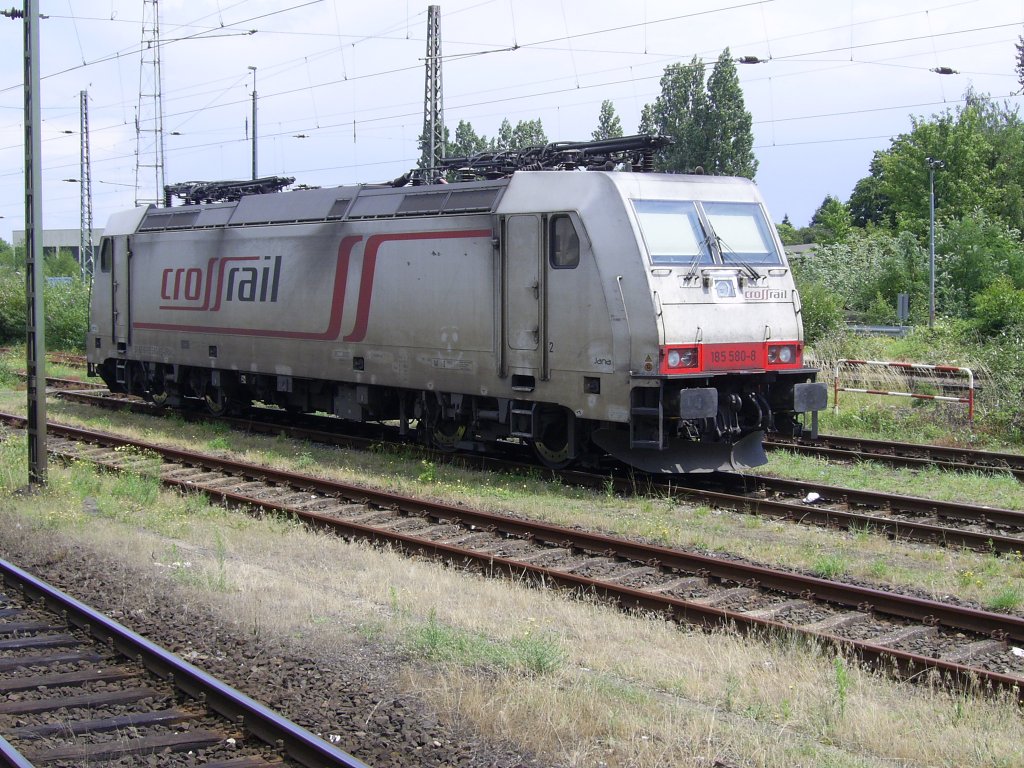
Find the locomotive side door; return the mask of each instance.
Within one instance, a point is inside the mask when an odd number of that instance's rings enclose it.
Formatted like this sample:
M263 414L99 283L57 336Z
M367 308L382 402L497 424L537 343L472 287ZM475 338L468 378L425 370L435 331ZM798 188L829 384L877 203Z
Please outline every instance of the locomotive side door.
M504 363L501 367L501 375L536 375L536 371L541 368L545 345L544 310L545 293L543 259L542 217L535 214L508 215L504 223L504 235L502 239L503 349Z
M125 351L130 340L130 270L129 266L130 250L127 236L117 236L112 238L113 242L111 278L111 296L113 339L119 351Z

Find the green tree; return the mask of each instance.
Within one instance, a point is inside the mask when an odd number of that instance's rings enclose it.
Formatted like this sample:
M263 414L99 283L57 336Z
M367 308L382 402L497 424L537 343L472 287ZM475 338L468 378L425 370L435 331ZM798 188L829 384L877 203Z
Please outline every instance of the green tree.
M485 136L477 135L469 121L460 120L455 131L454 140L448 147L447 156L452 157L468 157L486 151L489 145L488 141Z
M703 62L695 56L688 65L674 63L667 66L660 81L661 93L654 102L643 107L639 132L664 135L673 138L673 143L657 152L655 156L655 167L662 171L692 172L706 161L708 154L708 144L705 127L708 117L708 98L705 88L706 71Z
M839 297L818 280L801 281L797 279L801 303L801 315L804 331L805 343L812 344L843 328L845 324L843 309Z
M15 263L15 254L13 246L1 238L0 239L0 269L11 269Z
M708 80L708 113L705 125L708 154L704 167L706 173L754 178L758 165L753 149L752 116L746 109L735 63L727 47L719 56Z
M787 214L782 222L776 225L779 236L784 245L797 245L803 243L803 241L800 233L790 222Z
M844 240L819 246L812 256L793 264L794 274L801 284L818 283L836 297L845 311L857 316L880 315L880 306L890 307L894 316L898 293L910 294L911 315L920 322L927 317L928 289L927 252L910 233L893 234L885 230L863 230L853 227Z
M854 187L848 202L848 206L852 222L855 226L863 228L870 224L893 227L895 222L892 216L890 201L881 191L882 153L876 151L869 168L869 175L859 180Z
M509 120L505 117L500 126L497 135L491 139L490 145L490 149L497 151L504 151L512 149L513 139L513 129Z
M758 165L753 153L752 119L745 107L735 65L727 48L721 53L708 78L703 62L694 57L688 65L677 63L667 66L660 82L661 92L654 102L644 106L639 129L643 133L657 133L671 137L675 143L657 152L655 166L662 171L692 172L698 169L708 173L754 177Z
M0 342L7 343L24 341L26 337L26 297L24 277L5 270L0 275Z
M548 143L541 119L531 120L520 120L514 127L506 117L500 125L497 135L488 142L487 148L492 151L514 151L533 146L542 146Z
M1016 69L1019 84L1024 88L1024 36L1020 36L1016 45L1017 57L1015 69Z
M513 149L522 149L532 146L539 146L546 145L548 141L540 118L535 120L519 121L513 129L510 148Z
M44 275L47 277L56 277L69 276L78 277L80 274L80 266L70 250L61 248L56 251L58 252L49 254L44 257Z
M604 100L601 106L598 121L598 126L592 133L593 140L601 140L622 137L623 131L620 119L617 115L612 101L608 100Z
M74 279L71 283L47 286L45 290L44 299L46 307L45 314L45 329L46 343L49 348L73 351L84 351L85 338L88 327L89 311L89 287L79 279Z
M847 206L831 195L827 195L812 217L810 224L815 234L815 243L828 244L843 241L847 238L852 228L850 212Z
M1004 276L1014 288L1024 288L1024 250L1019 231L1011 229L1001 220L990 216L979 208L968 215L940 223L936 236L937 311L947 316L966 317L971 315L976 296Z
M929 157L945 164L934 172L936 219L959 219L979 209L1018 230L1024 227L1024 193L1020 174L1024 173L1024 128L1016 112L969 91L966 96L966 105L955 112L948 111L929 119L913 117L911 130L893 140L891 147L879 156L877 193L888 201L891 215L897 226L911 230L923 241L929 230Z
M1011 279L1005 275L1000 275L988 286L973 297L973 316L975 327L986 336L996 334L1014 326L1024 327L1024 290L1015 287Z
M48 348L83 351L88 324L89 304L89 286L75 277L69 284L44 285L45 329L45 343ZM0 275L0 341L7 343L24 341L26 337L26 298L24 277L3 271Z
M423 169L427 168L430 161L430 149L428 143L428 136L426 132L420 134L417 144L420 154L416 167ZM448 156L448 147L451 147L448 128L444 126L442 133L444 145L443 150L443 156Z
M981 128L991 148L991 153L988 162L991 171L992 189L987 205L989 212L1000 217L1011 227L1024 231L1024 126L1017 110L968 91L967 102L980 114Z

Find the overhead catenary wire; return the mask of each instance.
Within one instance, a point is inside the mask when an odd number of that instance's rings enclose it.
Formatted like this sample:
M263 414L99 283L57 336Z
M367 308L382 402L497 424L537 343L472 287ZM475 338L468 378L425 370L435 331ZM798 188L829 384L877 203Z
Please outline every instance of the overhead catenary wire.
M313 86L318 88L329 87L341 83L346 82L351 79L366 79L394 74L407 71L420 70L420 64L416 64L404 67L391 68L374 72L366 73L350 77L346 74L342 79L335 79L326 81ZM800 59L810 56L833 52L837 50L846 50L846 47L841 49L819 49L812 51L803 52L774 57L773 61ZM911 37L865 43L857 47L870 47L891 44L896 44L916 40L927 39L928 35ZM1016 23L997 25L960 30L954 32L942 33L943 35L958 34L966 34L985 30L989 30L1017 25ZM712 11L703 11L695 14L686 14L682 16L676 16L664 19L660 19L651 23L661 23L691 17L697 15L704 15ZM597 34L601 32L630 28L637 25L620 25L619 27L609 28L603 30L580 33L571 37L578 37L588 35ZM715 9L716 12L719 11L729 10L753 4L763 4L769 0L758 0L758 3L750 3L737 6L735 5L720 9ZM534 42L532 43L516 44L516 48L523 48L534 47L543 43L540 42ZM266 14L237 22L234 22L232 26L248 23L253 19L258 19L271 14ZM284 93L290 93L290 90L276 93L268 93L263 97L268 99ZM274 13L280 13L285 11L303 7L313 3L304 3ZM474 54L463 54L456 54L447 56L446 58L455 58ZM361 36L360 41L365 40L372 39L373 36ZM304 59L296 59L296 63L301 66ZM870 23L878 19L861 22L861 24ZM0 93L10 89L0 89ZM228 103L223 106L232 106L232 103ZM964 3L956 3L951 5L961 5ZM189 95L194 96L195 92L190 92ZM898 18L906 14L898 14ZM177 40L190 39L188 38L181 38ZM209 109L209 105L202 108ZM557 40L562 38L555 38L552 40ZM101 61L110 60L106 58ZM314 0L315 3L321 0ZM870 62L859 62L862 63L872 63ZM103 109L101 105L98 109Z
M285 127L277 134L283 137L287 134L311 129L327 135L338 130L347 130L359 122L360 132L387 129L394 138L402 131L406 131L406 138L415 134L414 120L417 111L414 107L413 99L409 99L409 109L401 109L399 104L385 102L372 109L365 107L357 101L356 94L349 90L344 100L332 99L329 104L333 107L345 104L348 99L348 94L352 94L352 102L359 109L340 112L336 109L326 111L334 114L325 114L315 107L324 103L323 98L313 97L317 100L313 108L312 119L304 123L312 128ZM521 83L514 88L490 89L489 94L493 98L479 98L466 93L449 95L450 110L462 111L475 122L480 115L502 114L490 108L494 106L506 105L512 114L518 109L517 105L531 99L539 99L543 97L550 97L573 90L577 90L573 81L573 87L564 89L527 87L523 88ZM361 72L357 69L347 69L341 73L341 79L333 78L323 83L316 82L315 77L311 78L309 69L317 53L309 51L307 56L302 57L295 63L306 70L307 89L311 95L325 93L337 86L346 82L348 77L354 76L362 78L365 83L373 76L386 77L391 74L401 77L401 73L392 68L381 68L380 72ZM808 64L809 52L816 52L819 60L828 55L820 52L830 50L829 46L808 44L802 47L800 52L776 50L777 41L786 38L798 38L802 36L809 41L816 39L813 35L808 38L808 33L798 33L793 35L774 36L766 35L761 39L761 45L771 46L771 52L774 56L773 61L778 64L786 62L793 64ZM198 90L208 90L209 94L204 100L203 107L173 110L169 114L178 115L174 120L195 122L195 117L202 110L208 111L229 107L236 103L243 103L242 99L231 98L230 91L223 88ZM627 81L634 90L636 83L650 83L660 75L660 65L656 62L638 64L634 62L627 66L610 67L605 71L628 71L630 76ZM811 120L829 116L832 112L824 109L815 115L795 114L790 110L783 110L773 107L771 114L756 121L758 126L792 123L803 120ZM601 77L602 82L585 82L585 79L594 79L596 75L581 68L573 72L573 80L579 79L583 91L607 88L613 91L624 81L620 78ZM799 67L800 71L793 72L792 69L772 72L763 76L743 73L744 84L755 83L763 80L770 89L782 77L799 77L815 68ZM196 153L203 147L215 146L224 142L220 141L212 142L191 142L180 150L176 148L170 151L176 153L183 151ZM265 91L261 88L261 97L265 96L268 105L278 98L284 98L289 94L282 88L269 88ZM104 109L102 104L92 108L93 112L94 132L101 132L104 127ZM844 113L872 111L879 112L891 109L917 108L916 104L901 103L892 107L879 106L866 110L853 110ZM584 93L582 99L572 99L573 105L567 104L566 101L559 102L559 108L576 105L596 104L601 99L588 100ZM882 41L871 44L881 45L887 42L898 43L902 40L913 41L921 37L891 35ZM860 66L903 66L895 63L855 61L851 65ZM261 33L280 35L289 33L280 28L281 24L269 25ZM561 38L554 38L546 42L551 50L567 50L565 45L557 45ZM634 98L644 100L650 95L657 95L645 85ZM524 45L538 51L545 50L543 40L535 40ZM219 5L217 9L226 15L239 5L237 3L230 5ZM595 35L599 30L591 30L571 35L574 41L587 35ZM301 125L302 114L296 113L297 120L288 120L284 125L297 126ZM196 136L212 136L212 127L203 127ZM877 19L863 19L856 22L857 28L862 29L863 25L873 23ZM960 29L959 33L965 34L983 29L992 29L992 27L977 27L970 29ZM648 76L644 70L648 67L658 66L659 73ZM572 42L572 50L579 52L590 49ZM764 17L768 4L757 4L759 13ZM55 117L67 112L66 108L58 107L52 113ZM407 68L411 72L415 71L418 75L422 66L418 63ZM173 95L178 99L183 99L187 95L183 88ZM109 155L114 161L118 158L117 154L103 151L104 159ZM523 47L514 31L512 41L518 47ZM842 49L844 56L848 57L851 49L845 44ZM118 102L107 100L111 109L118 109ZM366 44L375 38L371 35L362 37ZM627 25L617 25L613 27L601 24L602 28L615 29ZM743 50L740 44L731 44L732 50ZM190 86L191 96L195 97L197 89ZM336 44L331 47L335 55L340 47ZM645 55L652 57L659 54L649 54L644 43ZM951 3L942 7L951 7L965 3ZM870 131L861 131L857 134L863 134L866 139ZM888 18L892 16L906 16L905 12L884 17ZM789 142L787 146L798 145L803 142ZM473 55L455 51L458 56ZM602 46L596 45L591 48L598 51ZM947 46L933 46L946 51ZM949 105L956 105L958 101L950 101ZM835 111L836 115L845 114L841 111ZM874 50L862 48L858 46L858 50ZM309 110L308 105L300 111ZM476 3L477 7L487 3ZM865 38L861 38L858 33L861 42L865 42ZM717 12L726 9L712 9ZM389 119L393 123L388 127ZM652 46L652 51L659 46ZM1016 25L1001 25L1004 27ZM515 55L522 55L519 51ZM460 12L468 9L462 8ZM660 20L650 20L656 22Z

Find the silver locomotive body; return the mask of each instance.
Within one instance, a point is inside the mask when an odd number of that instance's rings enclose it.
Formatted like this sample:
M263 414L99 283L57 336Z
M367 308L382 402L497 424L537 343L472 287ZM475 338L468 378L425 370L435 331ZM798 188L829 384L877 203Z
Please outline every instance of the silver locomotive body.
M347 187L246 196L235 202L132 210L111 217L94 282L88 350L89 368L112 388L174 404L201 397L217 413L260 400L298 411L322 411L356 421L395 421L439 448L506 438L529 442L550 466L608 453L650 472L704 471L763 463L762 430L797 431L825 405L826 389L803 363L799 299L773 228L754 185L741 179L593 171L521 171L499 180L393 188Z

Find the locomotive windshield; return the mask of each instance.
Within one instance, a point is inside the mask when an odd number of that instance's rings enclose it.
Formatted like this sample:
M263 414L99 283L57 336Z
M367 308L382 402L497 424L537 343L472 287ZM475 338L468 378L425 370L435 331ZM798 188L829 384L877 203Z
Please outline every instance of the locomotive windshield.
M659 265L684 264L692 267L717 263L747 267L752 264L763 265L780 265L781 257L761 206L755 203L634 200L633 204L652 264Z
M657 264L713 264L708 238L701 223L695 202L684 201L634 200L634 206L652 263Z
M700 204L717 238L723 264L741 264L776 265L781 264L780 256L764 216L761 206L755 203L738 203L707 202Z

